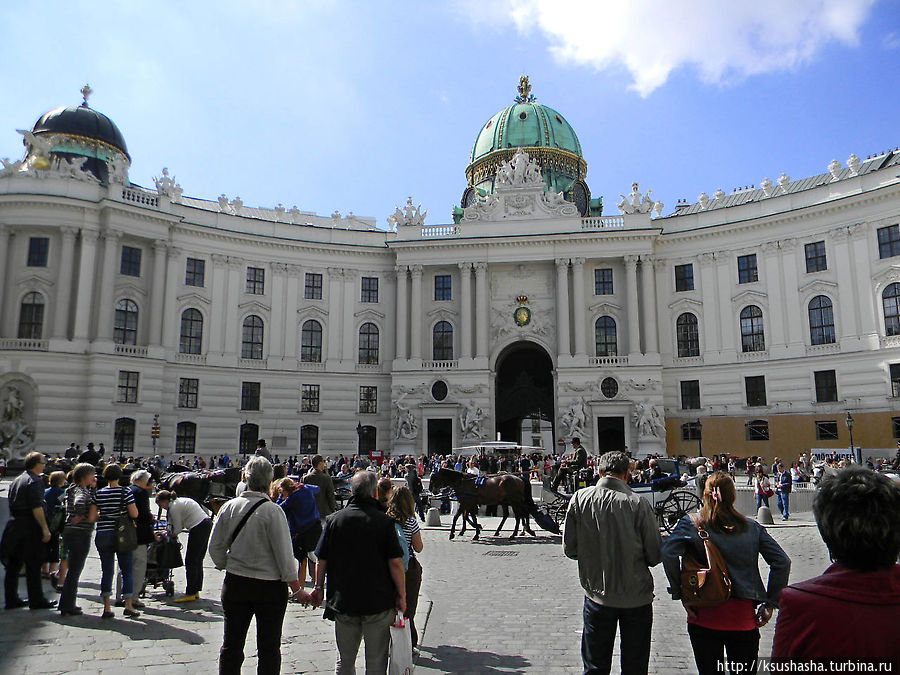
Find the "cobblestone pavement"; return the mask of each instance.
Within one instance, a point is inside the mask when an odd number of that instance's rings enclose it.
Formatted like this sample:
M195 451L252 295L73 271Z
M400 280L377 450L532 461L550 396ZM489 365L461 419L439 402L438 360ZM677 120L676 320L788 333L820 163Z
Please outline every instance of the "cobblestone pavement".
M580 673L581 592L575 563L563 556L559 537L539 530L539 537L513 540L488 536L474 543L469 535L449 542L447 527L423 531L425 549L419 557L425 570L417 623L422 634L417 673ZM222 632L222 617L219 602L222 575L208 561L203 599L186 607L163 597L161 590L151 591L146 611L135 621L118 617L104 622L99 617L99 561L93 549L81 581L79 603L86 615L62 620L55 611L0 610L0 673L185 673L215 673ZM322 620L321 612L291 604L288 609L283 636L283 673L333 673L334 661L333 623ZM655 600L651 673L694 671L681 605L660 596ZM792 581L819 574L828 564L827 552L807 514L799 514L798 520L769 528L793 560ZM256 672L255 629L250 626L244 673ZM761 655L770 651L773 625L762 629ZM6 521L6 482L0 484L0 526ZM658 597L665 592L665 583L661 566L654 569ZM184 590L184 571L176 571L176 589ZM492 532L497 520L487 518L485 532ZM361 655L357 670L363 672Z

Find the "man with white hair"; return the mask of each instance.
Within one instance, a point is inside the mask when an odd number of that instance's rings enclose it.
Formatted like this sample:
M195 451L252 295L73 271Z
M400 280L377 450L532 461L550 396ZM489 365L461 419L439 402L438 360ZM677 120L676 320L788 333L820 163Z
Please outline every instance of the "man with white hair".
M361 640L365 640L366 673L385 673L387 668L390 627L396 611L404 612L406 608L406 587L402 551L393 521L380 509L376 500L377 475L370 471L358 471L351 480L351 497L346 507L328 517L317 551L316 585L312 595L313 605L320 605L327 577L327 591L324 595L326 609L325 617L335 619L335 636L338 653L336 665L336 675L355 674L355 662Z

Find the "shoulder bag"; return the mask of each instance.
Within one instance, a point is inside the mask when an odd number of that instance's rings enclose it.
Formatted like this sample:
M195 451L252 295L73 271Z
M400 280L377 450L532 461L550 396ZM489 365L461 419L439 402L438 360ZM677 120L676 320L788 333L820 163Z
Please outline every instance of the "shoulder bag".
M132 519L128 513L125 504L125 492L127 488L120 486L121 494L119 508L119 514L115 522L115 543L114 550L119 553L124 553L133 551L138 547L137 536L137 530Z
M724 559L716 546L710 541L709 536L696 517L691 516L703 545L704 559L700 561L687 551L682 558L681 581L681 595L684 606L695 608L721 604L730 598L732 585Z
M236 527L232 533L228 547L229 549L234 543L234 542L249 518L257 508L267 501L270 500L263 498L251 506Z

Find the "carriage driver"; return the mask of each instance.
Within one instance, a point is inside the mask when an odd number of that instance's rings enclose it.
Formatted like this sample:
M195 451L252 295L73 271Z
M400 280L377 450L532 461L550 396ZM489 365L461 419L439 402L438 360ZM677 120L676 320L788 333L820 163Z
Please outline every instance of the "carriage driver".
M573 437L571 441L572 453L564 457L566 461L566 465L560 467L551 485L551 490L555 491L563 479L571 475L577 477L579 471L587 466L587 451L581 444L580 437Z

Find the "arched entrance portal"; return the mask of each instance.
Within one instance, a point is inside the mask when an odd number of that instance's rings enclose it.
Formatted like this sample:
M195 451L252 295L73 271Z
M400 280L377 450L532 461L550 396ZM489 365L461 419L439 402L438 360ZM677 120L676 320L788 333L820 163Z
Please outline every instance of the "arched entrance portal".
M554 420L553 367L550 357L541 346L525 341L509 345L497 358L495 388L495 431L499 433L502 440L512 441L525 445L531 445L531 437L522 438L523 422L528 419L543 419L552 425Z

